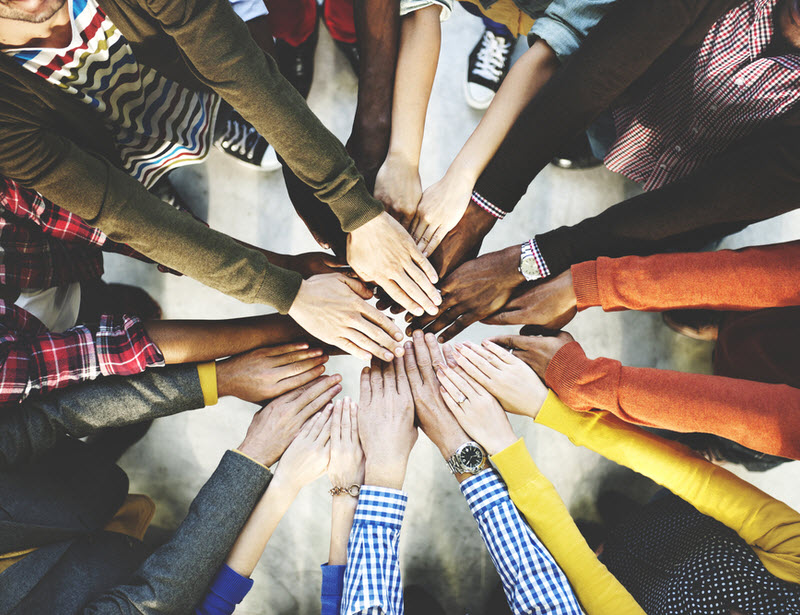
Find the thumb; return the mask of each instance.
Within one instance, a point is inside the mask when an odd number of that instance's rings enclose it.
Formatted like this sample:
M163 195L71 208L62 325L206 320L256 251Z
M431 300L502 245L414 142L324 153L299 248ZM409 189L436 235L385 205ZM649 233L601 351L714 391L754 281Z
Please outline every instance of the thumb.
M342 276L341 279L347 286L363 299L366 300L373 298L373 293L362 281L352 278L346 276Z
M324 255L321 260L324 265L333 269L342 270L349 270L350 266L345 262L332 255Z

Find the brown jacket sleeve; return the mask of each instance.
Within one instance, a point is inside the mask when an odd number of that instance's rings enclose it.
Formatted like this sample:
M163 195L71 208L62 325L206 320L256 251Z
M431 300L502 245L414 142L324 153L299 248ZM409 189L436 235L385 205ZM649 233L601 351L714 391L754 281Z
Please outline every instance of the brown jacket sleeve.
M746 310L800 305L800 241L747 248L738 251L726 250L714 252L663 254L646 257L601 258L571 266L573 284L579 311L593 306L600 306L606 311L628 310L647 311L660 311L684 308L696 308L726 310Z
M623 367L620 362L606 358L588 359L577 341L561 347L550 362L545 375L546 382L565 404L578 411L605 410L630 423L688 433L696 432L716 434L761 452L800 460L800 390L786 385L768 384L724 377L682 373L666 370Z

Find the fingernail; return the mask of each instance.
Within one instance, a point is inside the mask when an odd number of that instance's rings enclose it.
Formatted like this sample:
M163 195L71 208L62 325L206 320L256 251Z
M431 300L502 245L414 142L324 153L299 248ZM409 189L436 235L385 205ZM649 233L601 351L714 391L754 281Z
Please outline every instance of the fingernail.
M393 337L398 341L402 341L403 337L402 333L398 331L394 333Z
M415 316L420 317L426 312L420 308L415 308L410 311L415 315Z
M412 346L412 342L408 341L404 344L405 349L410 350L411 350Z
M394 358L393 354L389 352L385 352L383 355L383 356L386 361L390 361Z
M428 314L433 316L437 314L438 314L439 311L437 307L433 306L435 307L431 307L426 310Z
M440 336L438 339L439 344L440 343L444 343L445 341L444 337Z
M338 385L338 384L334 386L333 389L336 393L340 392L342 389L341 385Z
M348 403L352 400L351 399L349 396L345 396L343 401Z
M362 371L362 374L366 374L365 375L369 373L369 367L365 367Z
M416 340L422 339L423 335L422 331L418 329L414 331L413 330L413 335L414 339L418 339Z
M310 347L309 346L307 343L304 343L300 345L301 350L302 349L306 349Z
M402 357L404 354L404 348L402 347L399 347L395 348L395 355L398 357Z

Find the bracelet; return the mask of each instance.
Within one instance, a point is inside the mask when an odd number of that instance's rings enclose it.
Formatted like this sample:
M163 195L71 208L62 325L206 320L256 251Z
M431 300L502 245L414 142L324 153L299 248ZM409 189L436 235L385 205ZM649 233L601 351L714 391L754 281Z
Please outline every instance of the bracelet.
M349 487L340 487L336 486L329 490L329 493L334 496L345 494L349 495L352 497L358 498L360 493L360 485L354 484Z

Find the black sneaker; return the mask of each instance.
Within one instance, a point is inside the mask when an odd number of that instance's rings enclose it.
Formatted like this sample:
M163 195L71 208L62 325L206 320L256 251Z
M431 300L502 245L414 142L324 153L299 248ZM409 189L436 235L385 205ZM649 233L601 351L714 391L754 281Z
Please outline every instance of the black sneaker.
M218 123L223 122L217 127L214 144L217 148L236 159L243 164L253 169L272 171L279 169L280 165L274 148L258 133L254 127L235 111L231 109L226 120L221 118Z
M358 77L360 73L360 55L357 43L349 43L337 40L334 39L334 43L345 56L356 76Z
M481 38L470 54L468 62L468 71L465 86L465 94L466 100L470 107L480 110L485 109L489 106L510 68L512 55L516 44L516 39L496 35L486 28Z
M314 30L307 40L295 47L279 39L275 42L275 57L282 74L305 99L308 95L312 84L314 69L314 59L318 38L318 27L316 24Z

